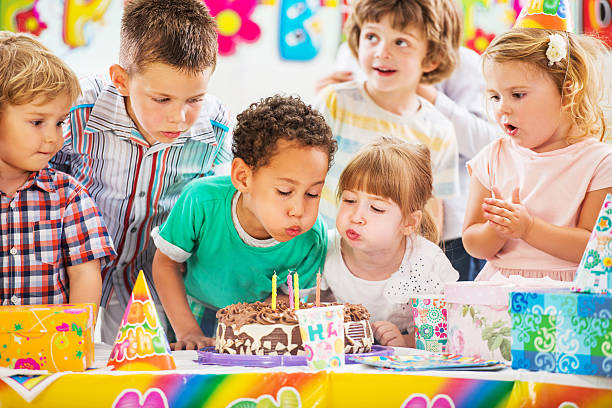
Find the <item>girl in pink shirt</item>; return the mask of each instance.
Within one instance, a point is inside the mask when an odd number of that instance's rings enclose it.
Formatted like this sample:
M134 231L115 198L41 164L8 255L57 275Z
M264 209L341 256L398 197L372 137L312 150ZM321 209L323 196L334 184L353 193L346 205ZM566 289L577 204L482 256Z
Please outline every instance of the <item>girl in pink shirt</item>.
M483 68L487 83L487 97L495 117L505 135L485 148L467 165L471 175L470 191L463 231L463 244L471 256L489 260L477 279L487 279L498 271L507 276L517 274L528 277L549 277L560 280L572 281L605 195L612 192L612 146L600 142L605 132L603 113L599 105L603 90L600 64L603 48L600 42L592 38L554 30L519 28L495 38L483 55Z

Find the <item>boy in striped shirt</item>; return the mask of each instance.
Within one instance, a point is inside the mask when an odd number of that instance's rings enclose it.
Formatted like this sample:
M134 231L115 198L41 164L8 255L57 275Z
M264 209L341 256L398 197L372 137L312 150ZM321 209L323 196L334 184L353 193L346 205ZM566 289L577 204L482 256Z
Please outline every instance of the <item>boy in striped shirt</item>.
M328 175L321 202L321 212L329 226L335 225L336 203L335 192L341 172L360 148L376 140L381 136L389 136L404 141L426 145L430 149L434 182L434 198L429 204L440 230L442 230L443 212L441 199L455 197L459 191L458 158L457 143L453 126L433 105L415 93L419 84L433 84L450 75L457 63L460 34L460 17L453 0L357 0L352 5L352 10L345 28L349 47L366 76L365 81L354 81L327 86L319 93L315 106L324 116L338 142L338 151L335 162Z
M47 163L63 144L62 125L72 104L80 93L78 79L68 66L37 41L26 35L0 32L0 138L0 300L2 305L54 304L85 302L99 304L101 291L100 260L109 259L115 255L111 240L99 211L86 190L67 174L51 169Z
M152 282L151 266L156 247L150 237L150 231L165 220L186 184L193 179L218 173L223 164L230 164L229 112L215 97L207 94L208 83L216 65L217 43L216 23L201 0L134 0L125 6L120 33L119 63L110 67L110 84L96 78L82 80L83 95L72 109L66 129L64 146L54 161L58 168L65 169L87 187L103 214L117 248L118 256L113 262L103 265L103 285L102 304L105 308L102 318L102 340L112 345L139 270L144 271L155 301L160 304Z

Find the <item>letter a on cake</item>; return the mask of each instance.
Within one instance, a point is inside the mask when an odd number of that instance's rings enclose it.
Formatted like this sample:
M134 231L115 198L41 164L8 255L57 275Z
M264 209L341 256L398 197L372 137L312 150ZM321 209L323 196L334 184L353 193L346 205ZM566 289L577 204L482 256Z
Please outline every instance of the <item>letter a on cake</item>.
M563 31L573 32L573 22L570 10L569 0L531 0L524 6L514 24L514 28L538 28Z
M176 368L167 339L166 335L160 323L158 315L142 270L140 271L136 281L119 329L107 366L114 366L115 370L138 371L171 370Z
M582 292L586 292L606 294L610 294L612 289L612 194L607 194L600 211L574 279L574 290Z

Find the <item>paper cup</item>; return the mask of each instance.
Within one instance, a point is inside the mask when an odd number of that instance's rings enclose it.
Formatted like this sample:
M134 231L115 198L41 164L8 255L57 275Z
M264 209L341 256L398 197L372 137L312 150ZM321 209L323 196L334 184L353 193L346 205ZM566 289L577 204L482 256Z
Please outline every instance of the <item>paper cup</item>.
M415 332L416 348L433 352L438 352L447 353L447 316L446 303L443 295L424 295L412 298L412 308L415 326Z
M344 346L344 305L334 305L336 306L317 307L295 310L298 319L307 363L310 368L316 370L339 367L345 365Z

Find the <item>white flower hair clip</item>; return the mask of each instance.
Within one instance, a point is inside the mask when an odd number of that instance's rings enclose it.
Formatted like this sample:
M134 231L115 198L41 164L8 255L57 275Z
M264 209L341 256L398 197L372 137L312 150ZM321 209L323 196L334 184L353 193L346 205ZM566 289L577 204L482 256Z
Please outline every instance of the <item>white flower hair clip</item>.
M548 60L548 65L551 66L555 63L560 61L567 57L567 46L566 39L562 35L558 34L550 34L549 37L549 43L548 47L546 51L546 55Z

